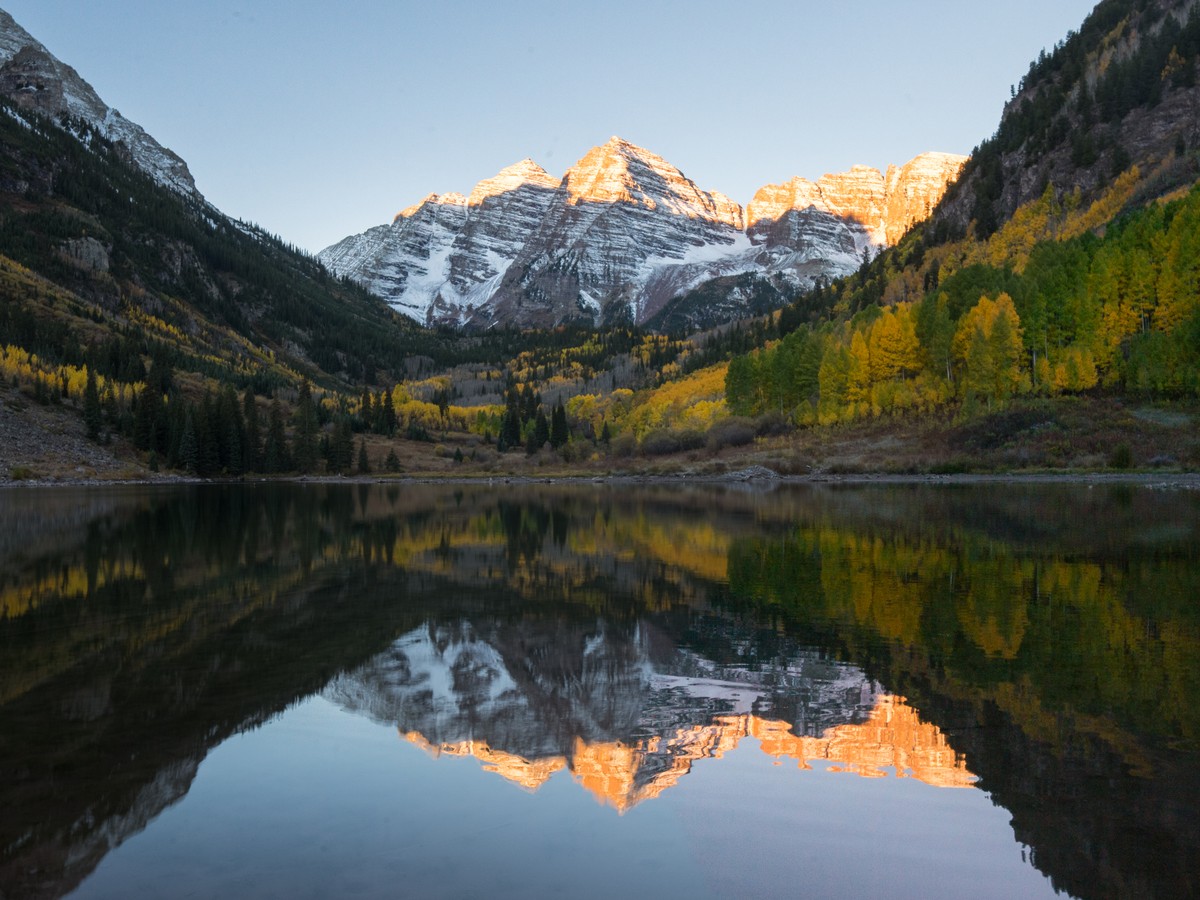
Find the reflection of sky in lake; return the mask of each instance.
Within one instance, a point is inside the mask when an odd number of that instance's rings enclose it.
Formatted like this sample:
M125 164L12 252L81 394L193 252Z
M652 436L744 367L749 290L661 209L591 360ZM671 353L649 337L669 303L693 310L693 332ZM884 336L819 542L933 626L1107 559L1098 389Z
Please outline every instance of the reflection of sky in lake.
M535 794L519 791L467 759L433 759L398 738L395 730L345 712L320 697L302 702L257 730L234 737L210 753L186 797L105 859L77 894L83 898L163 895L317 897L340 896L650 896L674 897L781 896L1002 897L1052 895L1047 879L1022 860L1021 848L1013 842L1007 815L978 790L938 790L913 779L867 779L773 763L748 740L723 758L695 768L683 787L618 817L583 793L562 773Z

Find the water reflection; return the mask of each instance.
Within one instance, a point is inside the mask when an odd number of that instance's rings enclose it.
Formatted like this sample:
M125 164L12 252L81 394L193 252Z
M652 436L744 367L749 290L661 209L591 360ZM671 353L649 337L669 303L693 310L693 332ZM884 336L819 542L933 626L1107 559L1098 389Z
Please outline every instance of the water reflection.
M715 488L270 486L4 491L0 499L0 894L57 897L75 888L105 857L187 794L205 757L228 737L262 725L299 700L320 693L343 708L388 725L434 756L475 756L488 770L542 795L553 780L571 779L618 812L685 789L687 775L750 739L779 762L956 787L975 785L1010 812L1015 837L1057 888L1082 896L1188 896L1199 892L1200 725L1193 710L1200 682L1200 500L1193 492L1044 486L811 488L751 494Z
M425 625L398 639L390 649L356 671L334 679L324 695L346 709L396 727L401 736L434 756L472 756L487 769L532 792L562 770L603 803L623 812L677 784L697 760L720 758L750 736L775 760L791 759L803 770L822 760L830 769L872 778L892 774L943 787L966 787L976 781L936 726L923 722L904 699L885 694L859 667L829 659L813 649L787 648L782 658L753 669L720 665L672 644L668 635L644 622L628 630L609 626L603 620L568 633L522 623Z

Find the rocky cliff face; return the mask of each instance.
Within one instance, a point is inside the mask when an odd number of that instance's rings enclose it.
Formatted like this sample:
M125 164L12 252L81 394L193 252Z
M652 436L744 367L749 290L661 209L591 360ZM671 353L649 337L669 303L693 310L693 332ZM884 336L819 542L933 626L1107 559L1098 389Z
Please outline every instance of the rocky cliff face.
M715 277L752 273L785 278L800 287L854 271L865 248L892 244L935 206L965 158L931 152L884 173L863 166L813 182L800 178L761 189L746 210L721 193L705 191L661 157L617 137L591 150L558 182L529 159L476 186L468 200L454 199L455 214L421 214L430 204L445 206L450 195L429 198L392 223L346 239L318 255L336 273L354 278L404 312L428 324L551 326L563 323L647 322L674 298Z
M692 262L723 259L745 247L742 209L723 195L703 191L663 158L615 137L604 145L592 149L565 175L538 229L530 236L516 262L484 309L474 316L478 323L504 322L546 326L566 321L642 321L651 292L644 289L652 274Z
M400 212L391 223L348 238L323 251L318 258L336 273L354 279L391 303L394 307L420 321L460 324L487 301L546 213L560 182L531 160L526 159L477 184L468 197L457 193L428 195L423 201Z
M829 270L829 274L840 274L859 263L864 250L894 245L913 224L926 218L965 163L965 157L942 153L924 153L901 167L889 166L886 175L871 167L856 166L846 173L824 176L815 183L803 178L761 188L746 209L749 235L754 244L772 252L770 269L803 273L806 267Z
M181 194L201 198L185 162L173 152L163 147L140 127L103 102L90 85L71 67L58 60L39 42L18 25L7 12L0 10L0 93L21 108L28 109L57 120L64 116L80 118L127 152L134 163L161 184Z
M918 156L901 167L890 166L885 177L887 203L884 228L884 242L892 246L914 225L927 219L940 201L948 186L957 179L966 162L966 157L944 153L926 153Z

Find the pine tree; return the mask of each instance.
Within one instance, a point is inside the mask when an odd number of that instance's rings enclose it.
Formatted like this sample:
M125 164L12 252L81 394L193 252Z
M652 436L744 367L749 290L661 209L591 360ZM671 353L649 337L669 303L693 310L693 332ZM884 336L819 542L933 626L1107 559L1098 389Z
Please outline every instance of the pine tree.
M94 368L94 364L86 366L87 376L83 399L83 416L87 431L88 438L98 442L103 424L102 410Z
M264 469L267 473L277 474L291 470L291 462L288 455L282 408L277 398L273 398L270 406L268 430L264 450Z
M360 444L357 461L357 470L358 474L369 474L370 470L369 461L366 449L365 438L360 441Z
M221 469L231 475L238 476L245 472L244 446L246 441L246 428L241 408L233 384L226 383L217 401L216 435L219 451Z
M378 402L376 406L380 423L379 433L389 437L394 436L397 426L397 419L391 392L381 390Z
M318 457L317 437L318 423L316 406L312 396L311 387L306 378L301 385L295 414L292 457L296 469L305 475L315 470Z
M200 466L200 454L192 411L189 407L185 414L184 426L179 446L180 463L188 473L197 474Z
M333 433L329 440L327 459L327 467L330 472L345 473L350 471L354 457L353 434L350 420L348 416L342 415L336 422Z
M506 409L502 419L498 443L498 449L503 452L520 444L521 437L521 422L519 402L519 395L514 387L506 393Z
M549 440L550 434L549 424L542 409L538 408L535 418L534 427L530 435L527 450L530 454L539 451Z
M245 425L245 437L243 449L243 470L249 472L263 471L263 456L262 437L258 419L258 412L253 389L247 386L243 396L243 418Z
M560 399L553 409L549 435L549 442L554 449L558 449L566 444L569 439L569 431L565 409Z

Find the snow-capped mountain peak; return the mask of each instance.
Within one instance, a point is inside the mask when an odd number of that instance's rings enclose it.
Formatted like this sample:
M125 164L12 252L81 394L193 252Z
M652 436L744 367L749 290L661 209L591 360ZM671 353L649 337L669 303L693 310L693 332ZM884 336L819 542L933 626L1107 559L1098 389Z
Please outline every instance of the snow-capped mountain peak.
M799 177L760 189L746 210L723 194L702 189L661 156L616 136L590 150L558 180L528 158L477 184L467 199L458 194L432 195L401 213L393 223L343 240L318 255L337 274L350 276L423 323L547 325L648 320L673 298L714 277L749 272L783 276L801 287L855 270L865 248L891 244L935 205L965 159L947 154L925 154L885 173L864 165L813 182Z
M516 190L527 185L553 190L559 186L560 179L553 177L529 157L505 168L491 178L485 179L476 184L467 200L468 205L473 207L478 206L488 199Z

